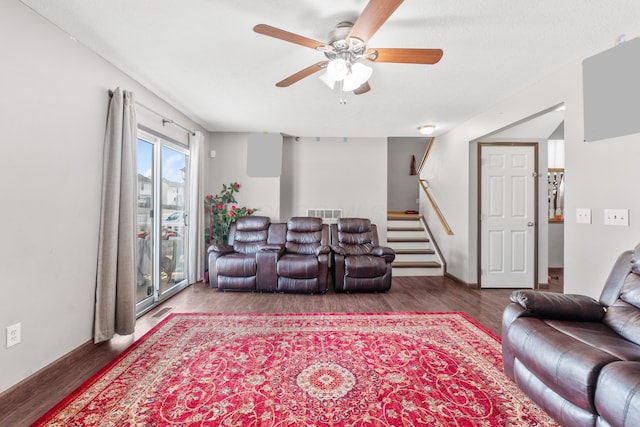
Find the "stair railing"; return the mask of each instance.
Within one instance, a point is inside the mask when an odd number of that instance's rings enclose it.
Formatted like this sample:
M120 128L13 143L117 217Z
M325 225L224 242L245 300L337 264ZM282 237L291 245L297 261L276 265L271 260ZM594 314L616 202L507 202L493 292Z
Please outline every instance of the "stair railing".
M419 179L419 182L424 192L432 207L444 229L449 236L454 234L447 222L443 214L435 200L429 190L426 184L426 180L422 179Z
M438 218L444 229L449 236L454 234L443 215L438 205L429 190L427 185L427 181L419 178L419 182L425 194L436 214ZM420 173L424 167L429 154L435 141L435 137L430 137L428 144L418 169Z
M424 215L419 215L419 219L422 225L423 229L427 235L432 247L433 247L436 257L442 268L443 275L446 275L447 271L447 264L443 254L438 245L428 224L425 219Z

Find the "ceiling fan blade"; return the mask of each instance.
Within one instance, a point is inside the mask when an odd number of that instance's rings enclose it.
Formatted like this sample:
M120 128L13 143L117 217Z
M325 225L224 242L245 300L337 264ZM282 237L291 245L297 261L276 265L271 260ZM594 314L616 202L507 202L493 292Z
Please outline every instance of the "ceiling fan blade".
M443 55L443 51L440 49L423 49L401 48L373 48L368 50L365 54L368 59L375 62L399 63L420 64L434 64L440 61Z
M280 29L264 24L260 24L253 28L254 32L271 37L293 43L314 49L321 47L328 46L323 43L309 38Z
M363 94L368 92L372 89L371 88L368 82L366 82L352 92L356 95L358 95Z
M276 84L277 87L287 87L294 83L298 82L300 80L313 74L314 73L326 68L327 61L320 61L284 79Z
M370 0L365 8L354 24L346 40L353 38L357 38L366 44L369 40L386 21L390 16L399 6L404 0Z

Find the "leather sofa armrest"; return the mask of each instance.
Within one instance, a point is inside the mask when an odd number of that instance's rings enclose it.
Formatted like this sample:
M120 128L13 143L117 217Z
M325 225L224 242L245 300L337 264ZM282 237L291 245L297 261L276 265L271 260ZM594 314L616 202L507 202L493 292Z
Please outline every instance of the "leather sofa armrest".
M596 300L587 296L572 294L565 294L527 290L519 290L512 292L510 298L511 302L518 304L532 317L581 321L593 321L597 322L603 319L605 312L604 307Z
M332 251L336 254L344 256L347 255L345 249L338 245L331 245L330 247Z
M331 247L327 245L320 245L316 250L316 256L318 256L322 254L329 254L331 251Z
M382 257L384 258L387 263L392 263L395 258L396 255L395 250L389 247L383 246L377 246L372 249L371 254L375 256Z
M211 288L218 288L217 259L226 255L226 254L233 253L233 247L229 245L225 244L213 244L207 249L208 255L208 267L209 283Z
M261 247L259 251L256 253L257 273L257 277L256 290L260 291L275 292L277 289L278 278L277 273L277 264L278 260L284 251L284 247L277 244L268 244Z
M279 252L283 250L285 248L281 245L277 244L266 244L261 246L260 247L260 251L263 252Z
M214 244L210 246L209 247L207 251L209 253L216 252L220 255L221 255L233 252L234 250L232 246L225 244Z

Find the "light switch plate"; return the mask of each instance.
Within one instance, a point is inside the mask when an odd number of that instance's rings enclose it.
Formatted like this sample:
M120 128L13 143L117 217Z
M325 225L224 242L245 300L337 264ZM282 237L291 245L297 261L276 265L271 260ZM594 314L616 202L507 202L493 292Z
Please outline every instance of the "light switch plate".
M606 225L629 226L629 209L604 209L604 224Z
M589 208L579 208L577 209L576 210L576 223L581 224L591 224L591 209Z

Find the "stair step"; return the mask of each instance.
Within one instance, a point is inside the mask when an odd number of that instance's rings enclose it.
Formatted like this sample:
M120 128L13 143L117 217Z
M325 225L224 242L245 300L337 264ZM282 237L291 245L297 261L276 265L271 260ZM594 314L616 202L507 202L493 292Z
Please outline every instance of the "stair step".
M397 252L395 257L394 262L398 263L407 262L421 262L438 261L435 255L421 254L402 254Z
M387 228L398 229L415 229L420 228L422 232L424 230L419 220L397 220L395 221L387 221Z
M389 246L396 250L416 250L429 249L430 247L429 242L419 241L421 242L410 242L403 241L399 242L389 242L387 246Z
M442 266L438 262L432 261L426 262L393 262L392 265L393 268L439 268Z
M420 277L422 276L442 277L443 273L442 268L393 268L393 277Z
M418 214L406 214L403 212L388 212L387 219L390 220L410 220L415 219L415 220L419 219L420 215Z
M395 249L395 251L397 255L402 255L417 254L432 255L436 252L432 249Z
M386 242L429 242L429 239L425 237L388 237Z
M387 227L387 231L391 231L402 232L406 231L407 232L419 231L421 232L425 230L421 227Z

